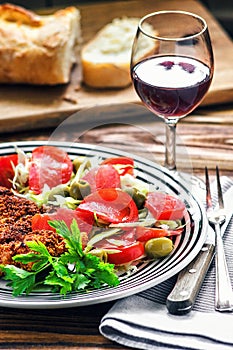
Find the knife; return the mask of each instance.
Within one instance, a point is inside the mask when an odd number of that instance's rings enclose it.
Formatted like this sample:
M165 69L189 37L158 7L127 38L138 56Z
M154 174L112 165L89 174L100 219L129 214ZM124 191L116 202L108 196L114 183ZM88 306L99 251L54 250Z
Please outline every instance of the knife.
M167 298L166 303L167 308L169 313L177 315L187 314L191 311L197 296L213 258L215 253L215 234L213 230L209 224L208 229L207 238L205 243L200 251L194 260L184 269L179 273L176 283L173 289ZM224 204L226 215L226 221L221 229L222 236L223 235L231 219L233 213L232 212L233 185L224 193Z

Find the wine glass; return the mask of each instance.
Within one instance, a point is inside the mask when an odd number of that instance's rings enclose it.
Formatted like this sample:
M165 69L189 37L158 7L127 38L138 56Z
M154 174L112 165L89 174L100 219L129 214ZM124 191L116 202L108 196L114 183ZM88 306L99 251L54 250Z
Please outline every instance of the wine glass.
M151 13L143 17L139 22L132 49L131 60L131 77L136 91L142 101L148 109L165 121L166 129L165 158L165 167L172 171L176 172L176 128L177 122L195 109L201 102L208 90L212 80L214 68L214 64L212 48L210 38L206 21L199 16L195 14L183 11L168 11L170 10Z

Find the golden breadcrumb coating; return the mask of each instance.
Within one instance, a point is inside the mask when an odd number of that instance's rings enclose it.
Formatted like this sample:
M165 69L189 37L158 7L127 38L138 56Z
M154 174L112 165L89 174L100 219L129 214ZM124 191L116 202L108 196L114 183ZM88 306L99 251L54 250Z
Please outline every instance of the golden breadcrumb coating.
M52 256L58 256L66 251L65 242L61 236L51 230L40 230L32 231L32 217L38 213L43 213L43 208L38 208L36 204L31 201L21 197L16 196L12 191L4 187L0 187L0 264L6 265L7 264L12 264L25 269L31 269L29 263L27 266L14 262L13 257L18 254L27 254L30 250L25 243L28 241L40 241L45 245Z

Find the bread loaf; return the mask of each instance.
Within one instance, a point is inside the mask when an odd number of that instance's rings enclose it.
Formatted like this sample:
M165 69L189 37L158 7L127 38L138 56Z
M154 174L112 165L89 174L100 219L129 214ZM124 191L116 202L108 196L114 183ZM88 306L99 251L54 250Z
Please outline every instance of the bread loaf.
M116 18L110 23L103 27L96 35L93 39L84 46L81 52L81 58L83 73L83 82L91 87L98 88L121 88L126 87L131 84L130 69L130 61L132 45L140 18L132 18L126 17L124 18ZM153 46L149 42L147 47L145 47L145 51L151 51Z
M58 11L51 15L40 16L21 7L10 4L0 5L0 83L20 83L44 85L51 85L68 83L70 79L70 75L73 64L77 62L77 58L81 42L80 19L80 15L79 10L74 7L68 7Z

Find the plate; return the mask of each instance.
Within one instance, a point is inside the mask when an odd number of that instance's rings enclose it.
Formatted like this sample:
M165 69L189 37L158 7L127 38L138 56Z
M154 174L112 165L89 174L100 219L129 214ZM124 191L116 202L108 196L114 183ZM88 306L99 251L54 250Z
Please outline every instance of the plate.
M185 203L188 210L184 218L185 226L183 234L176 237L173 252L165 258L148 263L141 263L136 271L129 276L124 275L120 277L120 284L116 287L107 287L83 293L72 293L64 296L48 291L39 292L34 292L27 296L13 297L10 289L4 280L0 280L0 306L18 308L44 309L53 308L63 308L89 305L118 299L141 292L162 282L176 274L190 263L200 250L206 238L207 230L207 224L204 207L199 199L187 188L187 184L181 180L173 177L173 174L163 167L141 157L113 149L100 146L96 146L88 144L61 142L26 141L28 142L6 143L0 144L0 155L7 155L15 152L15 145L26 152L30 152L36 147L42 145L47 144L59 147L67 151L72 159L80 155L84 155L89 157L98 156L105 158L116 156L131 156L135 161L135 165L137 169L137 177L142 180L157 187L160 190L179 196Z

